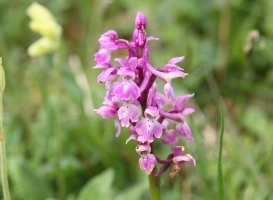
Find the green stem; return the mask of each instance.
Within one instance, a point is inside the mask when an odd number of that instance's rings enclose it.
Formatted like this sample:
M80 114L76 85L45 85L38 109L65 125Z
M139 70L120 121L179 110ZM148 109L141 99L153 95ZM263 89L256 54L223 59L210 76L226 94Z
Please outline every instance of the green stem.
M157 172L157 170L156 165L153 170L149 176L149 180L150 196L150 200L160 200L160 178L157 176L155 176ZM153 147L151 143L151 153L153 153Z
M152 172L149 176L149 180L150 194L150 200L160 200L160 181L159 177L157 177L155 176L157 172L157 171L156 167L155 167Z
M56 170L58 190L58 196L60 200L64 199L65 197L65 180L63 172L61 165L61 161L63 152L62 142L63 143L62 133L61 126L61 120L60 114L62 109L61 108L61 94L60 96L61 90L61 57L60 48L58 48L58 49L55 53L55 58L54 62L56 75L56 90L57 88L56 94L55 115L55 124L56 144L56 158L57 170Z
M3 139L0 143L1 153L1 171L2 183L4 198L6 200L10 200L10 195L8 182L7 167L6 155L5 146L5 142Z
M1 159L1 171L2 185L4 197L5 200L10 200L10 195L8 182L7 165L6 156L5 143L3 131L2 124L3 115L2 98L2 94L0 94L0 141Z

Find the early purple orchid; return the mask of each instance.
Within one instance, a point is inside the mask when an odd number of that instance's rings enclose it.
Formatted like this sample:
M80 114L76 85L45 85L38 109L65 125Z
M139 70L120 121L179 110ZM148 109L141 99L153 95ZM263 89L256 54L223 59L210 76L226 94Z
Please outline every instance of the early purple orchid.
M133 122L137 122L140 115L140 110L137 105L135 105L132 103L127 102L129 101L125 101L123 106L119 108L118 113L119 118L121 121L122 126L124 126L128 127L130 125L130 121Z
M162 131L163 127L156 119L159 115L159 113L156 107L150 106L145 110L145 117L144 117L136 124L135 129L138 134L139 134L138 141L144 143L144 142L148 142L150 143L154 141L154 135L156 138L160 138L162 134Z
M113 50L117 50L119 48L117 43L116 42L117 38L118 40L118 35L115 31L111 30L108 31L102 35L101 36L99 40L100 45L100 49Z
M118 73L122 78L123 76L123 80L118 82L118 83L114 89L113 92L116 96L122 100L130 100L131 96L133 99L137 99L140 95L140 91L138 86L134 80L136 75L135 72L134 72L137 66L137 58L135 57L133 57L128 60L129 61L124 61L120 59L118 60L122 66L121 67L118 71Z
M162 123L163 127L163 133L162 138L161 138L163 143L166 144L175 144L177 143L179 139L175 130L173 129L169 129L168 131L168 126L169 122L165 119Z
M135 22L135 29L133 33L131 42L127 40L118 38L118 34L114 30L110 30L101 35L99 39L100 47L97 53L94 54L97 65L93 68L102 68L103 70L98 76L97 81L101 83L105 83L106 90L106 94L103 102L103 106L94 110L105 119L114 119L117 131L116 136L119 136L121 126L130 128L131 133L126 142L134 139L137 143L136 152L140 155L139 163L140 169L145 171L148 176L155 168L156 163L163 164L162 168L157 174L158 176L165 172L172 163L174 164L170 177L173 178L179 173L181 164L188 162L195 162L194 158L188 154L180 154L185 148L180 146L172 146L172 153L164 160L160 159L153 154L152 144L156 138L161 139L164 144L176 144L179 139L179 135L187 138L192 141L193 139L191 130L185 118L190 114L195 111L195 106L184 106L187 102L194 94L181 95L175 98L173 88L171 83L172 79L180 77L184 78L188 75L182 71L184 70L175 64L182 61L184 57L176 57L169 60L167 64L160 68L154 68L149 60L149 56L150 50L147 44L148 40L159 40L153 36L147 37L146 29L147 25L147 18L143 13L139 12L136 17ZM124 58L115 58L116 64L111 61L111 52L125 48L128 52L128 56ZM155 82L157 78L165 82L164 91L165 95L157 91L157 86ZM171 103L171 107L165 108L169 101Z
M184 147L182 146L174 146L173 145L172 150L173 153L168 156L166 160L162 160L158 158L157 157L157 162L165 165L160 169L156 175L157 176L161 175L162 173L166 171L171 164L174 163L170 177L173 178L178 175L178 174L180 170L180 166L188 162L193 162L194 165L196 165L196 162L194 158L189 154L181 154L182 151L184 151Z
M136 152L140 155L139 163L141 170L147 171L146 172L146 174L149 175L152 171L156 164L156 158L153 154L149 153L151 152L151 148L149 143L139 143L136 148Z

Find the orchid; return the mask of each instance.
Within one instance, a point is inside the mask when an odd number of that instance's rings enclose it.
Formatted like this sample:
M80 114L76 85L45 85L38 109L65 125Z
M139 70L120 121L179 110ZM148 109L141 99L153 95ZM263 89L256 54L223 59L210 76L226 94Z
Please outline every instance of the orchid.
M120 39L114 30L110 30L101 35L99 39L100 47L98 51L94 55L97 64L94 68L103 68L97 79L98 83L105 83L106 90L106 94L103 102L103 106L94 110L105 119L114 119L117 130L116 136L119 136L121 126L129 128L132 134L128 138L126 143L134 139L137 143L136 151L140 155L139 164L141 170L145 171L147 175L151 174L155 169L157 164L163 164L162 168L157 174L158 176L165 172L172 163L174 164L170 177L173 178L179 173L181 164L192 162L195 164L195 160L190 154L180 154L185 148L177 146L172 147L172 153L164 160L159 159L154 153L153 146L154 139L161 139L164 145L173 145L177 143L180 136L193 140L191 129L186 121L186 117L196 110L194 106L186 106L187 101L195 95L189 94L179 96L175 98L174 91L171 83L173 78L185 78L187 75L181 67L175 65L184 59L183 56L170 59L167 64L160 68L153 67L149 60L150 49L147 43L150 40L159 40L152 36L148 37L146 32L147 22L146 15L140 12L136 15L135 24L135 29L132 36L132 41ZM125 48L128 52L128 56L124 58L111 58L112 52ZM164 91L165 95L157 91L157 86L155 82L157 78L165 82ZM165 108L169 101L172 105L169 109Z
M172 149L172 154L169 155L166 159L167 160L161 160L158 158L157 157L157 162L164 164L163 166L156 175L157 176L161 175L164 171L166 171L169 166L173 163L174 163L173 167L172 168L172 172L170 173L170 177L173 178L178 175L178 174L180 170L180 166L188 162L193 162L195 166L196 164L196 162L194 158L189 154L181 154L182 151L184 151L184 147L182 146L173 146Z

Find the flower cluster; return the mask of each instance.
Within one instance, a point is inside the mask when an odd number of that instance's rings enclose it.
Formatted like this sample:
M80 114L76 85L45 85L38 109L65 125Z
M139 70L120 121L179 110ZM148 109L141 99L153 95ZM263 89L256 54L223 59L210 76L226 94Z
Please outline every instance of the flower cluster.
M132 133L125 143L133 139L138 142L136 150L140 156L139 163L141 169L145 171L148 176L158 162L164 165L157 175L161 174L173 163L172 172L169 177L177 175L180 169L180 165L187 162L195 162L194 158L188 154L181 154L185 147L180 146L172 146L172 153L168 156L166 160L162 160L154 155L151 146L155 138L160 138L164 144L177 144L179 135L193 141L191 130L185 119L185 117L195 111L195 106L185 106L186 102L195 94L182 95L175 98L173 88L171 83L172 79L179 77L185 78L188 75L176 64L184 59L184 57L178 57L170 59L169 62L162 67L157 69L152 66L149 60L149 56L150 50L147 44L148 41L159 39L152 36L148 38L146 32L147 20L145 15L139 12L136 17L135 22L135 29L132 36L132 42L118 38L118 34L113 30L108 31L99 37L100 49L94 54L97 65L93 68L102 68L103 70L98 76L97 81L101 83L105 83L106 90L106 94L103 102L103 106L94 110L105 119L114 119L117 131L116 136L120 136L120 126L128 127ZM125 59L119 58L114 58L116 67L111 61L111 52L120 49L124 49L128 50L128 55ZM156 78L158 78L165 82L164 88L165 96L157 91ZM173 128L168 128L168 121L175 121ZM169 101L171 106L165 108Z
M38 56L40 56L53 51L57 49L59 46L59 42L62 31L62 27L58 24L53 16L48 9L41 5L35 2L28 7L27 11L27 15L31 18L31 22L29 23L29 27L35 32L39 33L42 37L28 48L28 54L33 57Z

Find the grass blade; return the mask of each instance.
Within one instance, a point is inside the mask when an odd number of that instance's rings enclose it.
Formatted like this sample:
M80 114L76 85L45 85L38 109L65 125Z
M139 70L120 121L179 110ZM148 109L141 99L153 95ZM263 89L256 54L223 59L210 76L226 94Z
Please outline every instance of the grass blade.
M223 183L222 166L222 146L224 131L224 114L222 98L220 103L221 117L221 121L220 138L220 145L219 149L218 164L218 192L219 200L222 200L224 197L224 190Z

